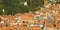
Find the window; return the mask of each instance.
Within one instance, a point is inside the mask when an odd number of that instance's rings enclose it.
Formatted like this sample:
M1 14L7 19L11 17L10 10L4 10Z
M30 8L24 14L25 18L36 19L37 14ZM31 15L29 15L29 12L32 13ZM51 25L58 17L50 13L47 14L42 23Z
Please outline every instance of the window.
M28 21L25 22L28 23Z
M25 21L22 22L25 23Z
M23 27L27 27L27 25L23 25Z

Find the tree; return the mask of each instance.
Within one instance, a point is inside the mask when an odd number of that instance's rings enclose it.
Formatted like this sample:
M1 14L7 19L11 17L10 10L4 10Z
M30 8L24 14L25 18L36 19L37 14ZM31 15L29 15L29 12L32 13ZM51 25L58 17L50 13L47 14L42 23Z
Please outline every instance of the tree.
M18 0L3 0L4 9L7 11L7 14L15 14L17 10L18 6Z
M60 0L56 0L56 4L60 4Z
M2 7L6 10L7 14L14 14L19 13L23 13L27 12L32 11L32 12L37 10L41 8L39 7L43 7L44 5L44 1L42 0L3 0L2 4L3 4L4 7ZM28 3L26 4L28 5L24 5L24 2Z
M3 7L2 1L4 0L0 0L0 15L2 15L6 13L5 11L3 14L4 5Z

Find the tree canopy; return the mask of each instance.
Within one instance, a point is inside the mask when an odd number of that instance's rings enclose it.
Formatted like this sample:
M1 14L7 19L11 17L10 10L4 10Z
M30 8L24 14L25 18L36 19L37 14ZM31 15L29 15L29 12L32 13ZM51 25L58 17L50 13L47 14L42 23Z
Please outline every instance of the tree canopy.
M44 5L44 0L0 0L1 1L0 4L0 12L1 10L0 14L12 14L12 15L18 13L25 13L31 11L32 11L32 12L37 10L41 8L39 7L43 7ZM3 8L5 12L3 13ZM24 3L26 4L28 5L24 5Z

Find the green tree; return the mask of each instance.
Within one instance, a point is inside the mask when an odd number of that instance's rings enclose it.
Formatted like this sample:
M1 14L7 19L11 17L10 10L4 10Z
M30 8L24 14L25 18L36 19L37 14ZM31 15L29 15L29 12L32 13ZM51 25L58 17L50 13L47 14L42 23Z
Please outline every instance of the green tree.
M44 1L42 0L3 0L2 4L3 4L4 7L3 7L7 13L8 14L14 14L19 13L23 13L27 12L32 11L32 12L37 10L41 8L39 7L43 7L44 5ZM27 5L24 5L24 2L27 2Z
M17 10L18 4L18 0L3 0L4 9L7 11L7 14L15 14Z

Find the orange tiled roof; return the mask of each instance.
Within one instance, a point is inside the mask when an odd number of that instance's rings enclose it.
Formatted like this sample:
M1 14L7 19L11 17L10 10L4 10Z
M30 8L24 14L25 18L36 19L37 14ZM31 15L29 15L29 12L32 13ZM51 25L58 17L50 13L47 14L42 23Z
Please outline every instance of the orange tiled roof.
M34 19L33 15L22 15L21 18L23 19L30 20Z

